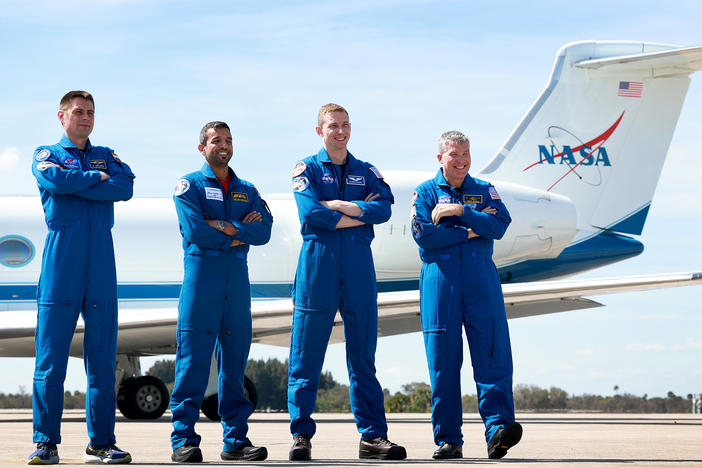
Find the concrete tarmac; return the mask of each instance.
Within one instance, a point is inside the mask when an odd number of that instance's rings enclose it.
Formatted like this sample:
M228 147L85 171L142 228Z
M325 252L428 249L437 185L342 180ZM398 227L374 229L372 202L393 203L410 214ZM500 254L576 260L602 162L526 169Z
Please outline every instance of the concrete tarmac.
M427 414L388 414L389 439L407 447L408 459L404 461L377 462L358 459L358 436L351 414L316 414L317 433L313 439L312 461L290 463L287 458L291 440L287 413L254 413L249 421L249 437L255 445L265 445L270 457L262 463L221 462L221 425L205 419L198 422L196 429L203 439L201 446L206 463L234 466L302 466L361 467L398 464L413 466L462 466L466 464L506 464L511 467L564 466L623 466L627 467L652 466L702 466L702 415L682 414L594 414L588 413L544 414L524 413L516 416L525 429L521 443L512 448L504 459L497 461L487 459L482 423L478 414L464 414L464 459L452 461L432 461L431 456L434 448L430 418ZM118 415L116 427L117 445L133 454L132 466L149 467L175 466L170 460L170 412L156 421L129 421ZM1 410L0 415L0 468L25 466L28 454L33 451L31 410ZM88 441L83 410L64 411L62 427L63 443L58 447L62 466L83 466L82 454Z

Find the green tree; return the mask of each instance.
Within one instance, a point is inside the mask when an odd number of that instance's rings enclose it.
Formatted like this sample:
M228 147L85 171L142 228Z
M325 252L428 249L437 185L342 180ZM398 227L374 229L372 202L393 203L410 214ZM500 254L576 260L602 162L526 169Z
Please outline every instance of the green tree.
M173 383L175 379L175 361L172 359L164 359L155 362L149 369L146 374L153 376L159 379L166 384Z

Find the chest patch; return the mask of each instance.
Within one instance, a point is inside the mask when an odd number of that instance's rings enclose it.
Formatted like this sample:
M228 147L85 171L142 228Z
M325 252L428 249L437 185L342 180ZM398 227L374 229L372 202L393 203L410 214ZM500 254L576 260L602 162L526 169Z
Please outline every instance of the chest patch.
M483 203L483 199L482 195L474 195L464 194L462 198L462 203L465 204L481 204Z
M205 193L206 199L213 200L223 201L223 193L221 189L217 188L209 187L205 187Z
M346 183L349 185L361 186L365 186L365 178L364 176L354 175L348 175L346 179Z
M335 179L335 178L332 174L328 173L324 173L322 177L322 183L326 184L330 184L334 183Z
M79 169L80 165L76 159L71 157L63 157L65 158L61 158L61 164L65 167L69 169Z
M107 166L105 160L90 160L89 163L90 169L99 170L106 170Z
M247 202L249 201L248 194L243 192L231 192L231 197L233 201L243 202Z
M438 204L450 204L451 202L451 196L449 195L443 195L438 198Z

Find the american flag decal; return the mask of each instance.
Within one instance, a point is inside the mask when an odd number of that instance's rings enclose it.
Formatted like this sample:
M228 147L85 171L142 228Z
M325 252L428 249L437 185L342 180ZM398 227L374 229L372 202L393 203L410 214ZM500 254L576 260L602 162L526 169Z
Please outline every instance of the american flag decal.
M643 84L642 82L638 82L620 81L618 89L618 96L640 98L642 94Z

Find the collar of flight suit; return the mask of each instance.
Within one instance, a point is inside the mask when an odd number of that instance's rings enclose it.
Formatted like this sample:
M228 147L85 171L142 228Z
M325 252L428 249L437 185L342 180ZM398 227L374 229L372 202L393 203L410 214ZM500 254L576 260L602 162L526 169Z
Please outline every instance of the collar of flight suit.
M206 161L200 171L205 177L212 179L218 180L217 176L214 173L212 169ZM229 188L240 184L239 180L232 168L228 166L228 171L230 178L229 184Z
M453 189L450 185L446 180L443 173L443 168L440 168L437 174L434 179L434 180L438 186ZM467 174L460 189L466 189L471 186L475 184L473 178L468 174Z
M331 160L326 150L323 146L317 154L316 157L320 162L334 164ZM346 166L347 174L349 169L355 168L358 164L358 160L347 150L347 155Z
M67 149L75 149L80 151L70 139L64 134L58 144L64 148ZM86 151L93 147L92 146L92 145L89 139L88 139L86 143L86 147L84 151Z

